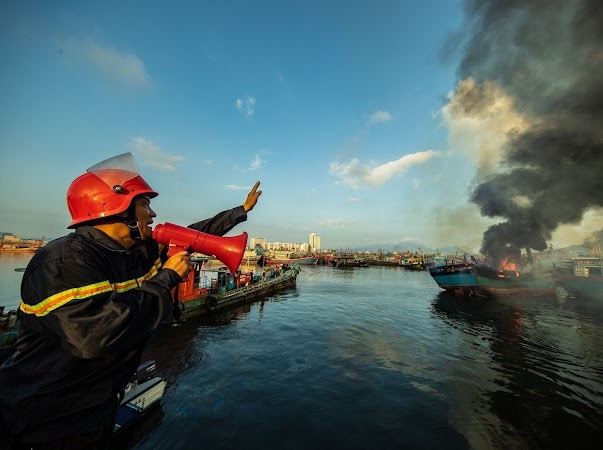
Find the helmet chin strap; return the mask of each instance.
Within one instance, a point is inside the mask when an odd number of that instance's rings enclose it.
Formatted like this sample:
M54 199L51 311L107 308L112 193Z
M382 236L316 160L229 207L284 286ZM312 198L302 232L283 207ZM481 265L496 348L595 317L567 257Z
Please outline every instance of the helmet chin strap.
M128 216L124 219L123 223L127 225L130 231L130 237L136 242L141 241L142 237L140 232L138 218L136 217L136 213L135 200L133 200L130 205L127 211Z
M123 221L128 227L130 231L130 237L135 241L140 241L142 238L138 225L138 219L135 217L130 217Z

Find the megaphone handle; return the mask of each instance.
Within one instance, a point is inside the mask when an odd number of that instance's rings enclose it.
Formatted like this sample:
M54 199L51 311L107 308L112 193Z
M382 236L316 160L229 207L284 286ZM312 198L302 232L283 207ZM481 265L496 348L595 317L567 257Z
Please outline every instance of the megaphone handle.
M177 253L181 252L182 251L188 251L188 243L185 243L174 240L170 240L169 244L168 245L168 249L167 256L170 257Z
M188 243L179 242L179 241L172 239L168 245L168 249L167 254L168 258L179 252L184 251L189 251ZM181 282L189 281L189 277L188 273L181 277Z

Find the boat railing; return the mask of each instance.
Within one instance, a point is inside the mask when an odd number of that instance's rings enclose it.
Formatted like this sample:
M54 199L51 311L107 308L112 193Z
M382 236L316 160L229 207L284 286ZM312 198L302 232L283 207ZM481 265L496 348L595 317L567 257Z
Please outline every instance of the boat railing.
M279 276L265 280L261 280L255 283L249 285L243 286L233 290L226 292L222 297L222 299L228 299L232 297L236 297L257 291L258 286L268 287L274 284L277 284L283 281L296 277L299 272L299 267L296 265L285 271Z

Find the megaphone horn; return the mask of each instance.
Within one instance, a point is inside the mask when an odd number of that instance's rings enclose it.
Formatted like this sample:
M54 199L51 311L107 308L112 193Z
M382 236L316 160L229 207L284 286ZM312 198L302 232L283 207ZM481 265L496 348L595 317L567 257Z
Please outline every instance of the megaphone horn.
M242 261L247 242L248 235L245 231L241 235L230 237L222 237L205 233L199 231L169 223L156 225L153 230L153 238L161 244L169 246L168 252L168 256L184 250L214 256L227 266L231 273L237 270Z

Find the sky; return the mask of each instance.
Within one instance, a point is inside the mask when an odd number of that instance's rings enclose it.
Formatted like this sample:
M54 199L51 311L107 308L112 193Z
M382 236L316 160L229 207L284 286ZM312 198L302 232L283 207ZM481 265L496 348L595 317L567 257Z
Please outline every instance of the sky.
M64 196L71 181L97 162L125 152L133 153L144 179L161 195L152 201L157 223L189 224L241 204L257 179L263 194L247 220L228 234L243 233L272 242L307 243L310 232L320 235L322 248L341 249L378 247L401 251L418 244L428 248L455 246L474 252L529 246L536 250L578 244L601 233L603 226L601 105L602 39L603 9L593 0L515 2L470 0L286 1L277 0L87 2L8 1L0 3L0 135L1 163L0 230L26 237L54 238L66 234L70 219Z

